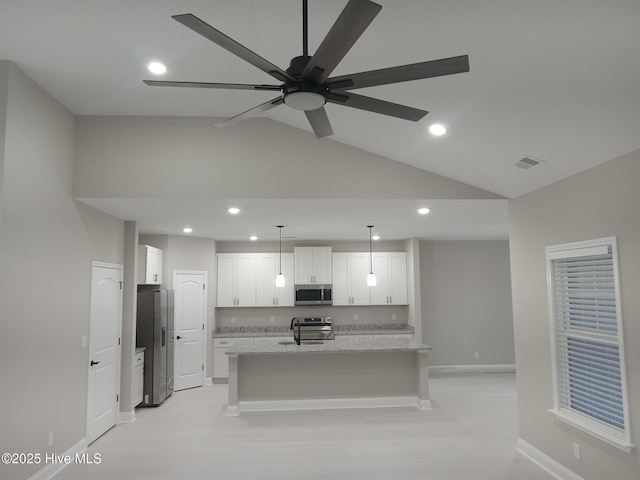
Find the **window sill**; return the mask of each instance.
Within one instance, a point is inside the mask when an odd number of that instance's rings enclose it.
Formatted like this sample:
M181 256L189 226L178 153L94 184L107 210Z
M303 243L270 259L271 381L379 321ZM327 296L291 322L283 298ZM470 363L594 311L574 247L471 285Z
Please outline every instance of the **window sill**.
M606 428L594 422L591 422L576 414L570 411L562 409L550 409L549 412L555 415L557 419L574 427L606 443L627 453L631 453L635 450L636 446L626 439L621 438L610 431Z

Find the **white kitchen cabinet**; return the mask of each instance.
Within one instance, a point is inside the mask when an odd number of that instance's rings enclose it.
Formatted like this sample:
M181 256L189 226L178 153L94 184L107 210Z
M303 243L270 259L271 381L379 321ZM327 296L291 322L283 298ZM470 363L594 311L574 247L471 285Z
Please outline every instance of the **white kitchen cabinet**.
M247 254L217 254L217 307L256 306L256 264L257 258L256 254L251 253Z
M369 254L365 252L350 253L342 252L333 254L332 264L333 276L333 289L332 293L333 301L333 305L368 305L370 302L370 293L367 284L367 276L369 272Z
M294 247L295 265L295 284L332 284L332 252L331 247Z
M279 253L263 253L257 254L256 263L256 306L294 306L294 256L290 253L284 253L281 258ZM285 278L285 287L275 287L275 280L278 273L280 273L280 263L282 263L282 273Z
M162 250L148 245L138 245L138 284L145 284L160 285L162 281L163 253Z
M228 378L228 358L226 354L227 349L234 344L234 338L214 338L213 353L213 379L214 381Z
M376 275L377 283L375 287L370 287L370 299L372 305L404 305L408 303L407 278L407 254L404 252L379 252L373 254L373 273Z
M141 403L143 401L144 379L144 348L137 348L134 356L133 371L133 403L134 407Z

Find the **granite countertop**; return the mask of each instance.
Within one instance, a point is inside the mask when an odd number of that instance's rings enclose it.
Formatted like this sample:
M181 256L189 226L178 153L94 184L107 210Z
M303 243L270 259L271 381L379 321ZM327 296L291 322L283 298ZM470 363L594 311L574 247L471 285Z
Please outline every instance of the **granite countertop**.
M380 339L351 341L347 340L329 340L321 342L302 342L301 346L292 341L285 344L278 344L264 345L260 344L242 345L233 346L227 349L226 354L234 356L240 355L285 354L326 353L374 352L413 351L430 351L432 347L415 341L406 339L380 338Z
M213 335L216 338L258 337L292 336L292 330L287 326L266 326L264 327L230 327L216 328ZM411 326L399 324L383 324L379 325L348 325L336 326L335 324L333 329L336 336L345 335L402 334L413 334L415 329Z

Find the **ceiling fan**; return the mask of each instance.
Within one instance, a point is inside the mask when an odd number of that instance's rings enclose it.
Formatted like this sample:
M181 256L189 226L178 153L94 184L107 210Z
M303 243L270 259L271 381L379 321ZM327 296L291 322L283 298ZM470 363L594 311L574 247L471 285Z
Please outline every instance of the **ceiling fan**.
M289 68L283 70L237 42L192 14L182 14L171 17L177 21L280 81L282 85L267 85L143 80L146 85L157 86L275 91L281 92L277 97L217 124L215 126L229 126L283 104L304 112L316 136L320 138L332 135L333 131L324 106L327 102L417 122L429 112L423 110L353 93L349 90L460 73L469 71L468 55L453 57L333 77L329 76L383 7L368 0L349 0L347 4L313 56L308 56L308 29L307 0L303 0L303 55L292 58Z

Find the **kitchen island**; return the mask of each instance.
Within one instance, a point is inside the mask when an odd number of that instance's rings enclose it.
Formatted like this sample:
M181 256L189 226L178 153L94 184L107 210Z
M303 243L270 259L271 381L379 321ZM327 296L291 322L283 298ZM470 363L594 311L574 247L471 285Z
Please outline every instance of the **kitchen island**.
M248 411L413 406L421 410L429 410L431 406L429 396L427 355L431 347L411 340L383 338L364 341L342 340L338 339L321 342L303 342L300 346L291 341L273 345L237 345L229 348L226 353L229 361L229 396L227 415L233 416Z

